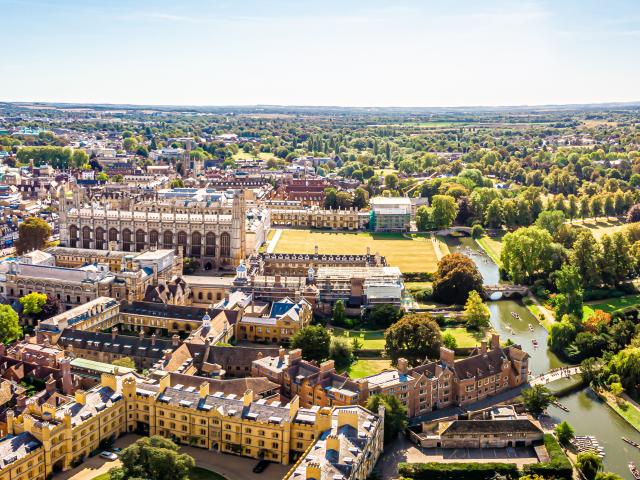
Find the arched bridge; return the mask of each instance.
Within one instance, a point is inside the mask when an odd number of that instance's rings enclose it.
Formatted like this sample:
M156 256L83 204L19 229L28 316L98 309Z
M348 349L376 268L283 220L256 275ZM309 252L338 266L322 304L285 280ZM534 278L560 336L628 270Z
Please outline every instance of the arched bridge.
M509 298L513 296L513 295L524 296L528 295L530 289L526 286L520 285L498 284L491 285L484 285L484 289L488 296L491 297L496 293L500 293L502 295L498 298Z
M572 366L557 368L543 374L530 378L529 383L531 386L538 385L544 385L559 379L563 378L567 378L572 376L576 374L581 374L581 366L577 365L578 366Z

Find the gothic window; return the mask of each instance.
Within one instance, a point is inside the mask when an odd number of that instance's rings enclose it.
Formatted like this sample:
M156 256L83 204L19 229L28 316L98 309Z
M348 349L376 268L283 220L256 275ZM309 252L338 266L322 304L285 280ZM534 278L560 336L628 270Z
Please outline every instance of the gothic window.
M97 227L95 231L95 237L96 243L95 248L101 250L105 249L105 230L101 227Z
M131 230L125 228L122 232L122 245L123 251L128 252L132 251L131 250L132 238L132 234Z
M159 236L158 231L154 230L152 230L149 234L149 245L152 246L158 246L158 242Z
M196 231L192 233L191 238L191 255L194 256L199 257L201 254L201 249L202 237L200 233Z
M111 228L109 231L109 236L108 238L109 242L117 242L118 240L118 230L115 228Z
M136 240L136 251L139 252L145 249L145 238L146 236L144 230L140 229L138 229L135 236Z
M163 235L163 248L166 249L172 249L173 247L173 232L169 231L165 231Z
M215 233L211 232L206 233L205 242L205 255L211 257L215 256L216 238Z
M69 228L70 240L70 245L72 248L76 248L78 243L78 230L77 226L73 225L72 224Z
M230 257L231 255L230 251L231 249L230 240L230 236L227 232L223 232L221 236L221 256L224 257Z
M82 230L82 242L83 248L87 248L85 249L91 248L91 228L87 226L84 226Z

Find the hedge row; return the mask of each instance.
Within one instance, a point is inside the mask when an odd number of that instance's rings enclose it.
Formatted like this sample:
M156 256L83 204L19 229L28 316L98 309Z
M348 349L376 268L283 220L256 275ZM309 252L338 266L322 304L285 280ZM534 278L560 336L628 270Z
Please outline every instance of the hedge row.
M519 477L518 469L516 464L506 463L478 463L474 462L464 463L446 463L431 462L427 463L400 463L398 469L400 476L414 480L489 480L493 478L498 474L514 479Z
M524 466L524 473L541 475L545 478L566 479L571 479L573 475L573 469L569 460L554 436L550 434L544 434L544 443L550 458L549 462L529 464Z

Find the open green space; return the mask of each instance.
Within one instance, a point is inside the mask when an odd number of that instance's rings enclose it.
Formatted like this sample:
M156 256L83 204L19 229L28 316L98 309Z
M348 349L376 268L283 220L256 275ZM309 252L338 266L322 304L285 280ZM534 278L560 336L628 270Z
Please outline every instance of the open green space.
M476 240L479 245L483 248L496 264L500 265L500 259L503 246L502 239L502 235L493 237L485 236Z
M343 336L350 339L354 338L358 338L362 344L362 349L373 350L383 350L385 347L384 330L349 330L338 327L332 327L332 334L335 336Z
M391 368L391 361L382 359L359 359L346 370L351 378L356 379L370 376Z
M386 258L389 265L398 267L404 272L432 272L436 270L438 260L434 244L429 234L415 234L408 238L399 233L343 232L327 231L293 230L283 230L280 238L274 250L275 253L295 253L310 254L314 252L317 245L320 254L365 254L368 248L372 254L377 252Z
M191 472L189 476L189 480L227 480L221 475L216 473L202 468L196 467ZM110 476L108 472L93 478L93 480L110 480Z
M456 339L457 347L462 348L468 348L478 346L480 342L488 337L488 331L480 332L469 331L464 327L445 327L441 329L443 335L450 332Z
M615 217L600 217L596 218L592 218L583 220L574 220L572 225L589 229L593 234L596 239L600 239L604 234L610 235L618 231L625 229L629 224L622 221Z
M640 432L640 410L630 402L622 398L617 399L609 392L600 390L598 393L603 400L607 403L607 405L617 413L634 428Z
M246 153L241 148L238 152L231 157L234 160L248 160L255 159L251 153ZM259 152L257 158L260 160L268 160L276 157L272 153L264 152Z
M596 309L602 310L608 313L612 313L618 310L640 304L640 294L634 294L611 299L603 300L583 305L583 319L590 317Z

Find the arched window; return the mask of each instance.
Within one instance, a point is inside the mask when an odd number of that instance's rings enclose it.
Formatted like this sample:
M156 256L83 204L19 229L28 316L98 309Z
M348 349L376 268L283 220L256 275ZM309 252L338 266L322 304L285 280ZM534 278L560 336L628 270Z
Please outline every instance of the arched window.
M87 226L84 226L82 230L82 242L83 248L87 248L85 249L91 248L91 228Z
M213 293L209 292L207 294L207 300L211 301L212 299L212 294Z
M183 255L187 255L187 239L188 237L186 232L182 231L179 231L177 237L177 244L178 248L183 246Z
M149 245L152 246L158 247L158 243L159 235L158 231L154 230L151 230L149 234Z
M206 233L205 242L205 256L211 257L215 257L216 239L215 233L211 232Z
M145 248L145 239L146 235L143 229L138 229L135 236L136 240L136 251L139 252L144 250Z
M101 227L97 227L95 231L95 248L101 250L105 249L105 230Z
M70 245L72 248L76 248L78 243L78 229L76 225L71 225L69 228L70 241Z
M118 240L118 230L115 228L111 228L109 231L108 241L111 242L117 242Z
M173 247L173 232L171 231L165 231L163 235L163 248L166 249L172 249Z
M203 298L202 292L200 292L202 291L198 292L198 300L202 300Z
M191 238L191 255L194 256L198 257L201 255L201 251L202 237L200 233L196 231L192 233Z
M122 247L123 251L128 252L132 251L131 250L132 238L132 234L131 230L125 228L122 232Z
M221 256L223 257L227 257L227 258L231 256L230 249L231 251L230 241L230 237L229 233L225 232L221 234Z

